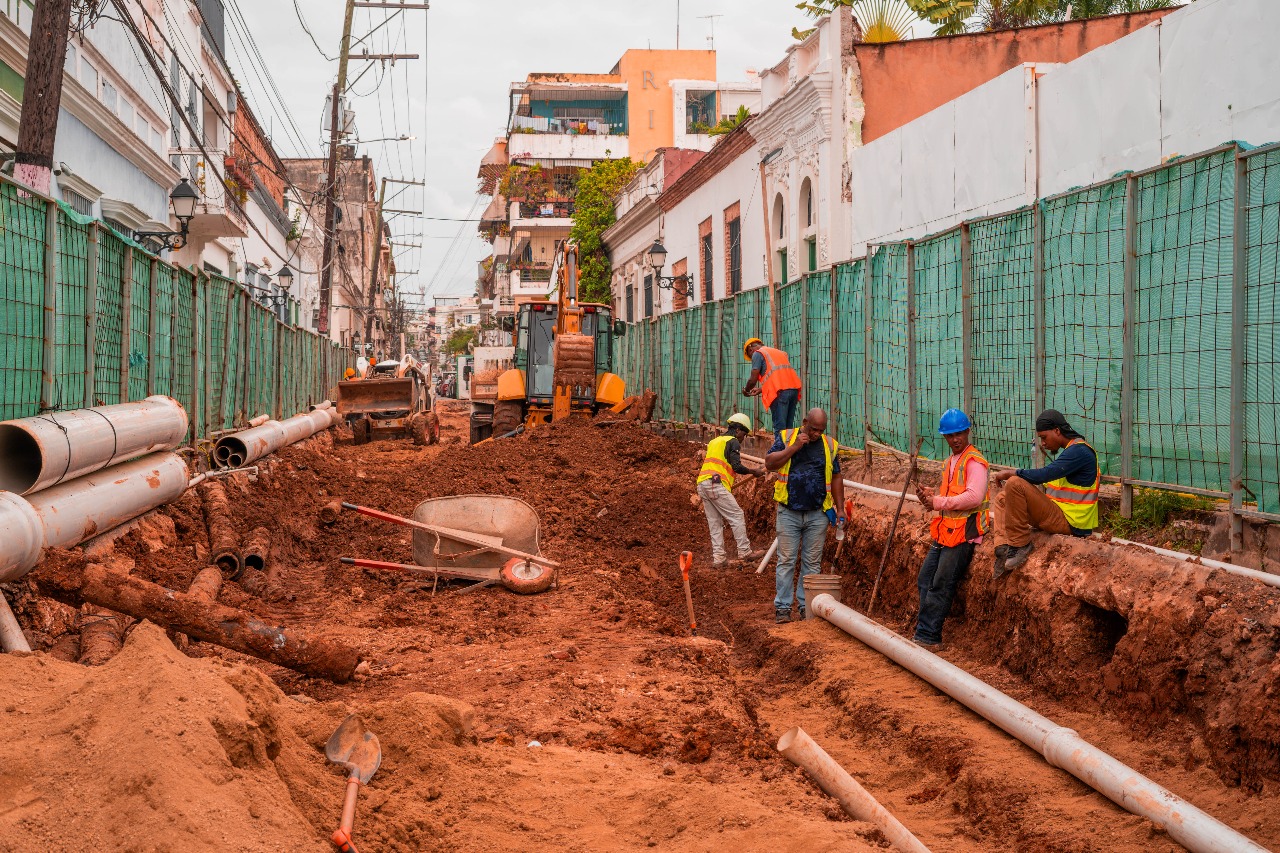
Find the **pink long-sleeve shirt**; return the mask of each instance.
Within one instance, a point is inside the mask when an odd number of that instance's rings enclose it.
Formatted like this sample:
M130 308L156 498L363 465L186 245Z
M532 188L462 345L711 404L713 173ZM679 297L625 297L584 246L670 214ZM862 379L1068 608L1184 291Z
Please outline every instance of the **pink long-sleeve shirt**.
M988 467L978 460L971 458L966 465L965 474L965 491L958 495L947 497L939 495L933 499L933 510L947 510L957 512L976 509L982 502L986 492L988 483ZM943 478L944 483L951 479L958 456L953 454L947 461L944 467ZM982 540L980 536L970 541L980 544Z

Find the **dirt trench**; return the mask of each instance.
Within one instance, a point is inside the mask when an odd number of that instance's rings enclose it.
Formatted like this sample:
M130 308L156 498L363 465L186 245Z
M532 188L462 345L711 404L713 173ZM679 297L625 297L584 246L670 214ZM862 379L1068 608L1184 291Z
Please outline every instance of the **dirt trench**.
M290 832L323 849L342 782L320 754L324 738L349 709L371 718L388 751L358 824L373 850L627 850L631 849L860 850L882 843L871 827L850 821L772 748L780 733L801 724L934 850L1172 850L1178 847L1146 821L1127 814L929 687L824 623L773 625L771 574L710 570L705 520L689 501L700 454L695 445L662 439L631 425L567 424L476 447L465 447L465 418L457 410L443 418L444 445L434 449L386 441L353 448L348 435L305 442L264 466L257 482L233 481L226 490L239 529L270 526L278 596L260 600L228 582L220 600L268 620L355 644L371 664L368 678L340 687L196 643L185 652L224 680L241 671L262 675L271 699L237 700L249 716L218 724L228 732L275 732L255 754L254 774L223 807L261 829L264 850L284 831L252 815L253 790L264 785L290 802ZM1121 637L1115 619L1068 607L1064 599L1099 601L1155 569L1107 567L1100 556L1092 573L1054 575L1038 554L1011 586L990 592L977 571L966 584L963 611L947 626L947 657L1085 736L1260 842L1280 848L1280 819L1266 805L1277 789L1267 756L1268 710L1212 744L1207 732L1226 731L1230 699L1252 695L1239 670L1206 673L1197 690L1164 709L1165 693L1146 690L1155 711L1142 716L1124 684L1129 647L1148 625L1169 632L1192 623L1155 620L1155 593L1125 597L1129 627ZM543 551L564 563L559 589L527 598L492 589L474 593L338 564L340 555L409 561L409 531L345 513L328 526L316 514L335 497L408 515L423 498L466 493L508 494L531 502L543 521ZM138 576L183 589L208 559L198 500L171 506L177 545L130 534L116 550ZM44 762L29 786L37 795L73 781L98 799L122 802L142 840L171 816L116 774L98 780L61 767L70 754ZM913 615L918 520L909 516L883 595L882 618L894 628L906 628ZM0 794L0 836L36 825L43 849L56 849L92 819L72 809L10 810ZM19 597L21 619L45 649L57 643L67 614L29 596ZM39 691L49 672L29 666L7 675L25 701L83 691L71 674L56 672L58 689ZM883 508L866 502L849 552L873 563L887 522ZM768 488L750 481L739 489L759 545L771 538ZM700 636L690 638L675 556L687 547L696 552L693 589ZM180 743L179 726L161 708L148 725L160 751ZM865 599L868 573L846 557L841 563L846 601ZM95 737L136 737L139 716L121 713ZM1228 584L1217 601L1237 615L1247 603ZM1206 655L1204 622L1179 653ZM179 821L194 839L213 832L185 811ZM1229 668L1261 661L1233 651ZM180 680L181 667L162 667L162 680ZM150 633L148 655L168 655ZM1097 671L1121 679L1114 692ZM209 682L179 692L206 695ZM133 669L149 666L135 647Z

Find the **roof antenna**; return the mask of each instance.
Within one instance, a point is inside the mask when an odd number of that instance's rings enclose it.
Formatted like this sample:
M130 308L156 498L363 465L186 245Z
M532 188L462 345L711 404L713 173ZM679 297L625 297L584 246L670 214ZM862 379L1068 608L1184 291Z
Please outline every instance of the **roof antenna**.
M715 35L714 31L715 23L715 19L725 16L722 14L708 14L710 15L698 16L702 19L708 19L710 23L710 34L707 38L708 45L710 50L715 50Z
M676 0L676 49L680 50L680 0Z

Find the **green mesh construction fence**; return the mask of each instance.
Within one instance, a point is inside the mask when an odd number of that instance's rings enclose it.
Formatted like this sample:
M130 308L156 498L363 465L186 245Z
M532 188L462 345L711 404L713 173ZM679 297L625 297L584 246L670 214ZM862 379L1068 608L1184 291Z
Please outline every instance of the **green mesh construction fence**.
M779 341L803 374L806 403L835 409L834 435L851 446L863 435L906 452L913 432L921 437L923 456L938 459L949 452L935 431L942 410L968 405L976 443L996 465L1028 466L1037 458L1034 418L1040 405L1059 409L1097 450L1104 475L1133 484L1228 494L1243 512L1280 518L1280 203L1280 145L1248 152L1232 145L1036 202L1035 206L971 222L921 241L875 246L871 259L859 259L778 288ZM619 357L637 392L647 386L659 393L658 412L679 411L682 419L724 420L732 411L746 411L762 429L772 428L757 399L740 396L749 372L740 344L751 336L772 342L769 288L755 288L684 314L685 347L673 349L673 318L635 326L649 347L621 348ZM681 357L688 379L677 383L670 365ZM1232 345L1241 353L1240 365L1232 372ZM1241 475L1232 493L1233 457Z
M1280 514L1280 299L1276 296L1280 283L1280 148L1254 154L1246 160L1245 219L1245 318L1242 452L1244 487L1260 511Z
M955 230L918 243L913 248L914 280L913 284L915 352L915 397L916 427L923 456L935 459L944 458L950 451L937 431L940 414L950 408L964 408L964 390L961 231Z
M154 393L172 395L187 408L194 437L259 414L289 415L321 400L338 380L347 363L336 347L309 332L282 324L268 309L252 301L241 287L223 277L202 275L171 267L105 225L0 179L0 419L32 416L45 409L70 409L139 399Z

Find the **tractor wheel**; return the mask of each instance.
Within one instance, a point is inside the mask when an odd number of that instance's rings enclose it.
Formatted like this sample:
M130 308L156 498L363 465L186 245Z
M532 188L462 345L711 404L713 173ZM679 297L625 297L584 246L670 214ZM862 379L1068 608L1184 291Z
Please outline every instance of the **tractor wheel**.
M371 439L371 421L367 416L361 418L354 423L352 427L353 433L353 444L358 446L368 443Z
M501 583L507 589L518 594L526 595L543 592L551 586L554 578L554 571L549 567L533 563L520 558L513 558L505 564L500 573Z
M440 424L438 416L433 411L427 413L426 416L428 427L428 437L427 444L432 445L439 444L440 438Z
M493 427L492 434L494 438L499 438L517 429L524 422L523 405L518 401L499 401L494 407L492 423Z
M428 415L425 413L420 413L412 417L410 425L410 435L414 446L424 446L428 444L430 439L430 427L428 421Z

